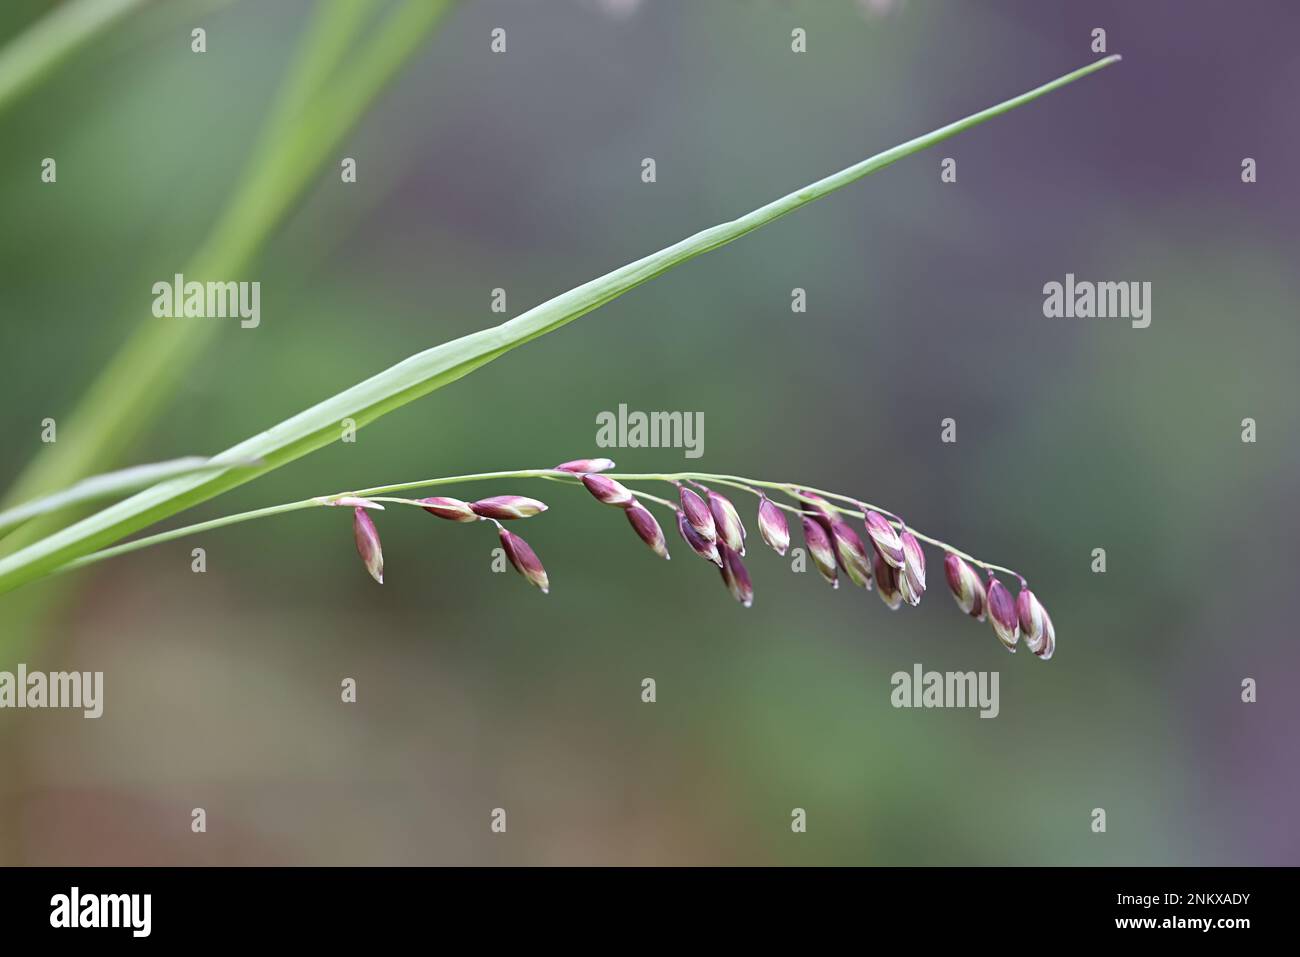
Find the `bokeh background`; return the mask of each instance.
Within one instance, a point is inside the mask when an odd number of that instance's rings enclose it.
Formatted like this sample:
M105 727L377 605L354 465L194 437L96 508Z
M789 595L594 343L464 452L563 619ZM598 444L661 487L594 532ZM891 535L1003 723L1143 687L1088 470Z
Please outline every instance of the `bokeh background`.
M261 328L225 323L146 431L102 467L217 451L425 347L495 323L489 291L506 288L510 314L873 153L1094 60L1089 32L1100 25L1124 63L889 169L656 281L332 446L189 513L182 522L346 488L446 474L542 466L595 452L595 415L619 406L704 412L705 457L688 463L678 450L618 449L620 470L705 470L795 480L868 497L983 558L1023 569L1055 618L1060 649L1051 663L1003 652L988 627L963 618L946 593L933 551L931 592L919 609L889 613L874 595L826 585L755 546L756 606L743 611L678 541L674 562L655 561L617 515L574 490L537 483L463 489L540 495L552 509L521 528L552 574L549 597L490 569L491 531L390 510L379 518L389 575L378 588L358 564L347 513L301 512L151 549L0 597L0 653L6 668L104 670L107 707L97 722L66 712L0 712L0 861L10 864L1295 864L1300 858L1296 628L1297 330L1298 15L1291 3L850 2L478 1L454 8L321 171L252 265L237 277L262 282ZM182 268L246 173L249 151L313 13L312 2L152 4L102 35L0 117L2 481L42 454L40 420L67 414L99 369L150 315L150 284ZM1044 319L1041 287L1067 274L1153 283L1153 324ZM889 676L918 662L928 669L1000 671L1001 715L892 709ZM0 11L4 37L15 36L53 5L15 0ZM58 187L38 182L42 157L58 157ZM339 183L340 157L358 159L359 183ZM207 28L209 53L189 52L191 27ZM491 28L507 29L507 54L488 52ZM942 157L958 160L958 183L939 182ZM190 572L192 546L207 548L207 574ZM807 289L808 313L791 314L791 288ZM791 808L807 809L808 833L791 834ZM508 834L489 832L494 807L509 812ZM358 680L358 703L340 703L342 678ZM939 421L957 419L958 442L940 443ZM1244 156L1258 160L1259 182L1239 181ZM808 30L808 53L789 51L794 26ZM208 833L190 833L193 807L207 810ZM639 700L644 676L657 679L658 703ZM657 159L657 184L639 181L645 156ZM1244 677L1258 680L1258 703L1240 701ZM1246 416L1258 420L1258 443L1239 437ZM1089 570L1096 547L1107 549L1108 572ZM1107 833L1089 829L1095 807L1107 810Z

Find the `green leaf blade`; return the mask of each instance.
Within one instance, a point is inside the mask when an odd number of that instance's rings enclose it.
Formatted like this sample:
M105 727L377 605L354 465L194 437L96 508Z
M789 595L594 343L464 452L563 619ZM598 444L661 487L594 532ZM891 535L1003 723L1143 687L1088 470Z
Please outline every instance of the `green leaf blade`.
M89 477L67 488L0 512L0 534L34 517L48 514L80 504L112 497L154 485L166 479L203 472L221 471L227 466L215 465L211 459L201 456L189 456L162 462L139 465ZM240 467L247 467L255 463L247 462Z
M861 178L1117 62L1120 57L1112 55L989 108L891 148L760 207L736 219L709 228L564 293L504 323L425 350L221 453L213 462L232 464L239 459L261 459L263 466L237 471L226 470L214 475L177 477L145 490L0 560L0 593L48 573L67 562L111 544L132 533L222 493L339 439L342 419L351 418L360 427L475 370L524 343L559 328L678 265L735 240Z

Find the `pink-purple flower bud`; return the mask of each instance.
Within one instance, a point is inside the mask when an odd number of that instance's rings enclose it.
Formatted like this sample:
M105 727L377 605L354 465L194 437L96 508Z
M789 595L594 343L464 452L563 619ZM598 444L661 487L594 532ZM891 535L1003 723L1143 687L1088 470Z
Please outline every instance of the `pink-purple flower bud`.
M624 509L629 522L640 538L658 555L666 560L670 558L666 545L665 537L659 524L650 511L635 500Z
M545 595L549 590L549 580L546 572L536 554L524 539L498 524L498 533L503 548L512 565L526 580L540 589Z
M355 506L354 511L354 536L358 552L369 574L379 583L383 584L383 556L379 537L373 521L364 506Z
M531 517L547 510L546 503L530 498L516 495L503 495L482 499L469 504L469 508L477 515L486 518L500 520L510 520Z
M900 584L901 572L886 562L878 549L872 549L872 567L876 582L876 587L883 602L892 610L897 610L901 605L904 599Z
M596 458L594 459L582 459L566 462L556 466L555 470L579 474L596 473L606 471L615 467L615 463L607 458Z
M838 588L838 574L835 554L829 533L819 520L806 514L800 516L807 550L819 572L833 587Z
M480 518L473 510L468 503L458 499L449 497L429 497L418 500L426 512L447 520L463 523L476 521Z
M627 507L634 499L632 492L620 483L604 476L593 474L586 474L582 476L582 483L596 499L605 504L620 507Z
M697 493L682 485L679 492L681 511L700 538L707 542L715 542L717 537L716 524L709 507Z
M763 540L780 555L784 556L790 544L790 534L787 521L781 509L764 495L760 500L757 519L758 527Z
M924 552L917 537L909 530L904 530L900 535L904 553L904 565L899 574L899 584L903 599L913 607L919 604L926 587L926 561Z
M676 515L679 532L683 539L695 553L721 568L723 563L716 541L705 541L690 523L682 510L678 510Z
M833 513L828 519L832 543L837 561L855 586L871 589L872 574L867 551L861 539L838 513Z
M904 557L902 543L898 533L884 516L872 510L865 510L865 524L868 535L886 563L895 568L902 568L904 564Z
M742 556L745 554L744 542L747 532L733 503L724 496L711 490L707 492L709 506L715 522L718 540Z
M986 589L980 577L968 563L954 553L948 552L944 561L946 579L956 602L964 613L980 621L984 621L987 605Z
M1034 652L1041 660L1049 660L1054 655L1055 647L1055 637L1054 626L1050 617L1044 607L1042 612L1044 621L1043 640L1040 649Z
M734 598L746 608L751 607L753 603L753 591L752 582L738 552L723 543L721 547L723 562L721 570L722 579Z
M801 507L805 510L814 511L824 518L829 519L839 514L837 510L823 497L802 489L794 489L800 500Z
M1051 626L1045 609L1028 588L1022 588L1016 599L1016 609L1022 635L1029 650L1040 657L1048 644L1048 633ZM1051 642L1054 647L1054 633Z
M1009 590L997 579L991 575L987 591L988 616L997 637L1010 652L1015 652L1020 633L1019 620L1015 602Z

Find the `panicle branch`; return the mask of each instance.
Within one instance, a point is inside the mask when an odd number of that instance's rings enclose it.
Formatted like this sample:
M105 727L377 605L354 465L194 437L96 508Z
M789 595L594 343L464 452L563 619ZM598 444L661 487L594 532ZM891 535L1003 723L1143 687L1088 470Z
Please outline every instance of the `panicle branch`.
M898 515L851 496L790 484L703 473L607 474L615 465L607 458L568 461L553 468L462 476L350 492L308 500L305 504L353 507L355 542L367 571L382 584L383 561L378 534L369 510L383 510L383 502L415 506L443 520L457 523L492 522L508 560L525 579L546 593L550 580L535 552L522 538L501 523L541 515L549 507L537 499L510 494L469 501L443 496L414 499L382 497L385 492L493 478L540 478L584 487L597 501L622 510L636 535L660 558L670 558L663 529L644 501L672 510L679 535L691 551L716 567L731 595L746 608L754 604L754 587L744 560L747 531L736 504L714 486L749 492L758 498L756 522L762 541L783 557L792 543L786 512L798 516L807 555L826 582L838 589L841 573L853 586L876 591L889 609L919 605L927 587L925 542L943 550L946 584L961 611L981 622L988 618L1001 645L1014 653L1022 640L1033 654L1045 660L1055 653L1055 634L1052 620L1023 577L1009 568L982 562L945 543L909 528ZM676 487L676 501L630 488L625 482L661 482ZM1015 597L997 576L1001 571L1019 580L1020 591ZM773 500L768 491L783 494L789 501ZM982 580L975 567L984 569L988 582Z

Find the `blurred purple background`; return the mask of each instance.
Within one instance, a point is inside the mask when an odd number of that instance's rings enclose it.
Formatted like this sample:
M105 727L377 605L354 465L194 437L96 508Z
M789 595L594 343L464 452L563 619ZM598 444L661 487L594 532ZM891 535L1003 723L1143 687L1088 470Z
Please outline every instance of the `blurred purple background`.
M191 520L337 490L444 474L536 467L595 453L595 415L619 406L703 412L705 456L668 449L611 450L622 471L702 470L800 482L862 496L982 558L1021 569L1052 613L1059 637L1054 661L1008 654L944 594L939 553L930 552L931 592L919 609L888 612L873 595L828 587L754 545L755 608L742 610L669 531L674 562L655 562L616 515L573 490L536 483L446 490L468 496L516 490L552 506L522 530L552 574L549 597L489 570L494 536L389 511L380 521L389 573L382 590L358 566L345 513L304 511L158 547L0 597L3 665L106 671L106 713L0 712L0 860L5 863L1294 864L1300 856L1294 604L1297 453L1298 16L1294 3L1131 3L483 2L454 10L341 151L358 159L358 184L343 188L331 163L246 278L262 281L262 326L223 330L142 445L121 450L121 464L218 450L426 346L493 324L491 289L506 288L510 314L844 166L1092 61L1090 30L1101 26L1123 63L888 169L648 285L337 444L198 509ZM242 3L145 10L66 66L5 116L0 166L5 480L41 451L37 422L63 413L148 312L147 285L179 268L227 197L314 5ZM1000 715L892 709L890 674L924 668L1000 671ZM1043 318L1043 284L1077 278L1152 283L1152 324ZM56 199L29 174L46 154L61 157ZM46 5L20 1L0 21L13 36ZM210 31L204 59L188 53L191 20ZM489 53L489 30L507 29L508 53ZM492 808L508 809L508 834L489 832ZM190 833L191 808L207 809L208 834ZM193 546L207 548L208 573L190 573ZM793 807L808 810L808 833L790 833ZM1241 183L1242 157L1258 160L1258 183ZM358 703L338 701L346 676L358 679ZM790 52L792 28L807 29L808 53ZM808 313L790 312L793 287L807 289ZM942 158L957 159L957 183L940 183ZM656 158L657 183L640 182L641 158ZM658 702L640 702L644 676L657 679ZM957 419L957 443L939 441L945 417ZM1258 442L1240 441L1244 417L1257 420ZM1246 677L1258 681L1258 703L1240 701ZM1106 834L1089 829L1096 807L1107 810Z

